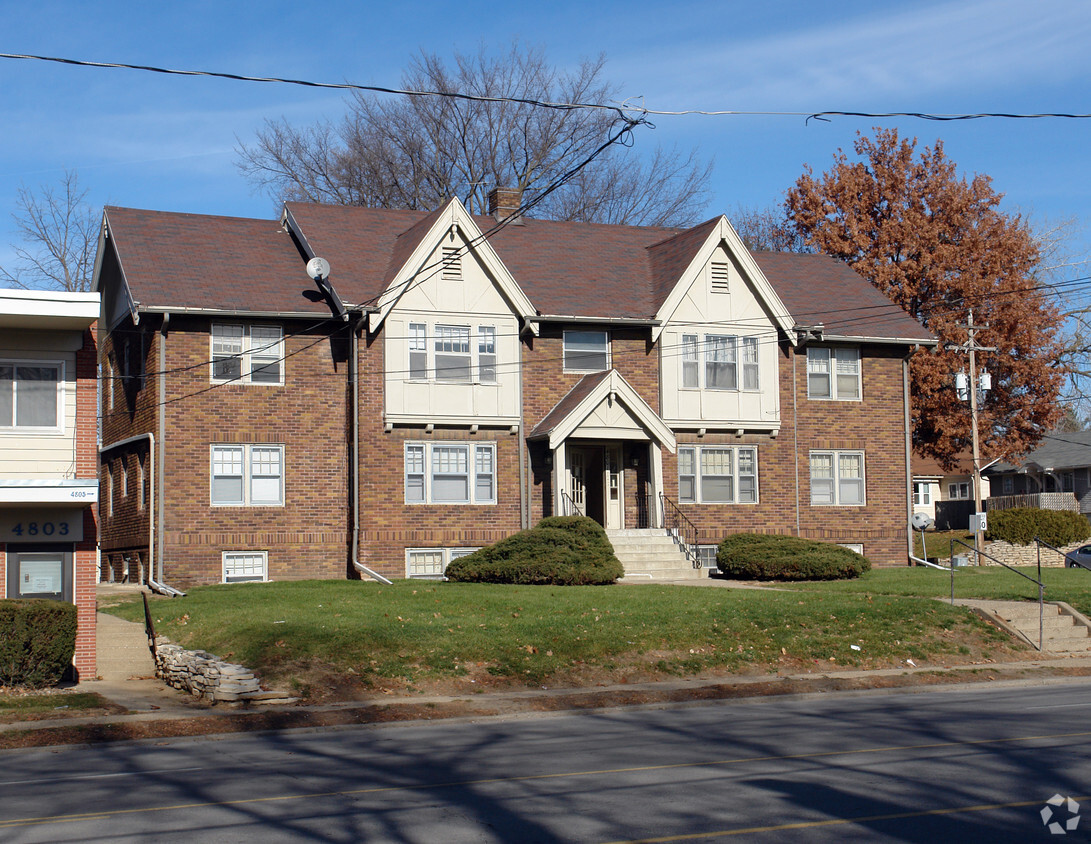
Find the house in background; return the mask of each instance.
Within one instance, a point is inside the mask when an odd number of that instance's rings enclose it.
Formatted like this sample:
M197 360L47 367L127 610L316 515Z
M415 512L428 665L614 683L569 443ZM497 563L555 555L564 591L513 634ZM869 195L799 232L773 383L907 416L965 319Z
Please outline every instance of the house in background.
M95 509L98 493L96 338L94 326L100 307L98 294L21 290L0 290L0 598L43 598L76 603L78 627L74 665L78 678L95 678L95 585L98 579L96 552L97 529Z
M913 483L913 513L924 512L933 519L937 530L965 529L968 525L970 516L975 510L975 501L973 477L973 462L970 453L959 454L957 465L952 469L945 469L934 459L914 455L912 461ZM988 477L983 475L981 496L983 502L990 496L990 482Z
M665 535L667 523L684 525L688 550L706 559L725 534L741 531L793 534L847 544L882 564L905 564L909 547L908 356L935 339L863 279L828 256L748 252L725 217L685 230L533 220L518 216L518 193L496 190L490 216L473 216L455 199L431 213L289 203L276 221L106 208L94 283L103 296L101 362L103 376L102 555L113 572L167 585L300 578L441 576L450 560L556 514L581 512L597 520L617 539L632 529Z
M989 509L1009 509L1015 507L1036 507L1072 510L1091 517L1091 431L1064 432L1056 430L1046 435L1037 448L1015 461L997 463L986 471L992 482L993 497L989 501Z

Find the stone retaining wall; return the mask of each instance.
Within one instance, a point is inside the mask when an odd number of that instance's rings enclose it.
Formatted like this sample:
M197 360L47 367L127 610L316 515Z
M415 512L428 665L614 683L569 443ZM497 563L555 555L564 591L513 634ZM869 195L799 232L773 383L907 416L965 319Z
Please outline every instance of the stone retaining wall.
M1034 544L1023 546L1013 545L1005 541L994 541L986 543L984 549L985 553L1008 565L1015 566L1035 566L1038 562L1038 547ZM1064 559L1062 555L1044 546L1041 549L1041 565L1055 567L1064 566ZM1084 541L1060 548L1065 553L1072 551L1082 546ZM974 553L968 549L956 550L956 554L963 553L972 557ZM996 563L987 557L983 559L988 566Z
M258 680L251 671L240 665L226 662L212 654L202 651L190 651L159 637L155 646L156 674L169 685L211 702L286 703L293 700L282 693L263 691Z

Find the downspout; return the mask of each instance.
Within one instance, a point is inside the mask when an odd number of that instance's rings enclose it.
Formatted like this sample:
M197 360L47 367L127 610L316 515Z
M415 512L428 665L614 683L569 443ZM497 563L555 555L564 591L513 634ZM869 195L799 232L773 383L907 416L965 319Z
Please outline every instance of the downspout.
M520 525L522 530L529 529L530 513L530 477L528 469L529 457L525 439L525 416L523 370L523 349L521 338L517 338L520 358L520 364L517 370L519 411L518 451L519 449Z
M789 342L789 351L792 356L792 393L793 415L793 445L795 480L796 537L801 535L800 488L800 481L798 435L799 424L797 394L798 389L797 378L797 351Z
M100 455L116 448L146 439L149 444L149 496L148 541L149 554L148 565L148 584L154 591L174 597L184 596L185 593L163 584L155 579L152 574L155 570L155 562L157 557L155 545L156 541L155 519L156 511L156 460L155 435L149 431L122 439L100 449ZM161 570L158 578L163 579Z
M163 455L165 444L165 403L166 391L165 386L166 358L165 345L170 319L170 312L164 312L159 335L159 351L157 372L158 388L158 438L160 446L160 459L158 463L158 488L165 489L165 479ZM157 515L158 528L156 537L158 541L158 553L155 555L158 563L158 575L154 580L151 573L156 570L149 565L148 585L156 591L175 597L185 595L178 590L163 584L164 515L162 501ZM154 461L151 474L153 492L156 486Z
M913 483L911 465L912 434L911 427L909 380L909 355L903 358L903 399L905 442L905 458L907 509L906 521L907 531L907 551L912 563L920 560L913 554L913 529L912 525L913 511Z
M349 379L350 383L349 398L351 405L352 433L352 452L349 470L349 482L351 490L353 515L350 558L354 570L387 585L391 585L392 581L363 564L357 559L360 524L359 481L359 429L358 366L358 331L363 318L361 314L350 327L350 346Z

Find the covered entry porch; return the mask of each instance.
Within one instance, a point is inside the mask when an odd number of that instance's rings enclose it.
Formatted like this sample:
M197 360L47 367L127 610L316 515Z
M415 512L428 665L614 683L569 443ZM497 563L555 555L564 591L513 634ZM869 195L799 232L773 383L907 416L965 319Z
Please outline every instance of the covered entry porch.
M664 488L662 450L675 451L674 433L616 370L585 376L532 431L528 439L544 451L544 463L549 482L545 487L545 512L554 515L587 515L608 530L663 527L660 494Z

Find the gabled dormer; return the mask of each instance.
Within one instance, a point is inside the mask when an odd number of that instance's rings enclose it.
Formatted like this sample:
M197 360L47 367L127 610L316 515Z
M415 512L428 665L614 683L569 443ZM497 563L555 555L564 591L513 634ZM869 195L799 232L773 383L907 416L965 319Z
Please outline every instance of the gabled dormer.
M780 338L793 337L791 316L725 216L719 217L649 248L656 284L662 298L652 333L658 342L662 417L675 429L722 430L777 433L780 426L778 359Z
M477 225L458 200L453 201L422 220L397 238L383 291L369 319L369 332L381 331L384 354L384 421L393 424L444 424L517 425L520 414L519 334L528 324L534 308Z

